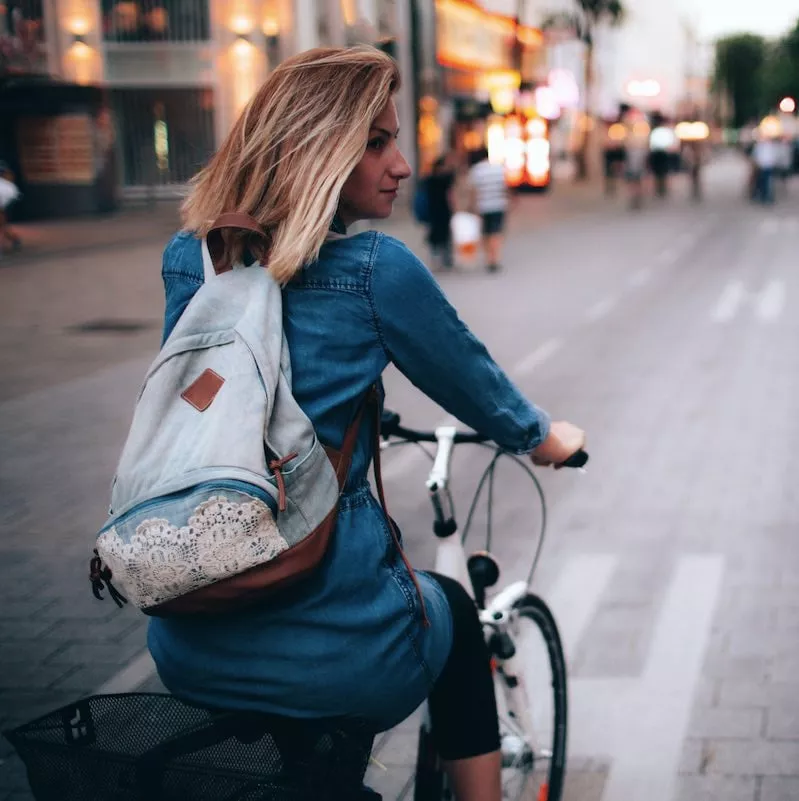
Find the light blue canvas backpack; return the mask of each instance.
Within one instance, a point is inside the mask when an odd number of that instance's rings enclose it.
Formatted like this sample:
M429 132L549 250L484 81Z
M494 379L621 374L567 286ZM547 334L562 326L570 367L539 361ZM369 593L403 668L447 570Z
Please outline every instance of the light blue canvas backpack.
M292 396L289 352L282 327L282 290L260 262L250 266L223 264L223 229L238 228L263 236L255 220L239 213L221 216L203 244L205 278L147 373L113 483L110 516L98 535L90 576L96 598L104 588L121 607L126 597L148 614L171 615L220 612L251 602L308 574L321 561L334 526L340 493L347 475L364 405L347 431L341 452L321 446L310 421Z

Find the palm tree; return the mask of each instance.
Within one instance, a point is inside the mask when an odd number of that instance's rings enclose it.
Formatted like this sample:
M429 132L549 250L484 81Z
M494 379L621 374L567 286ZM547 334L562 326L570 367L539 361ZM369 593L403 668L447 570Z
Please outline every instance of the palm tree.
M584 63L584 95L585 121L577 153L577 180L585 180L588 176L588 159L593 128L592 108L591 104L594 93L595 71L595 32L600 25L607 24L616 27L622 23L626 12L621 0L573 0L576 7L573 11L565 11L552 14L544 23L544 29L568 29L574 31L575 36L585 44Z

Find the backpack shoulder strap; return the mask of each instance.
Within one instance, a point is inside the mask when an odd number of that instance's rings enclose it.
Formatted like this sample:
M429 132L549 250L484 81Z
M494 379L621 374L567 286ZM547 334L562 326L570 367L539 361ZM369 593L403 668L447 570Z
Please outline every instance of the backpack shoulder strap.
M265 240L268 238L262 226L250 215L240 212L223 213L213 224L207 233L206 240L214 271L218 275L232 269L233 265L228 263L224 263L225 244L222 234L225 229L237 229L244 230L256 235Z

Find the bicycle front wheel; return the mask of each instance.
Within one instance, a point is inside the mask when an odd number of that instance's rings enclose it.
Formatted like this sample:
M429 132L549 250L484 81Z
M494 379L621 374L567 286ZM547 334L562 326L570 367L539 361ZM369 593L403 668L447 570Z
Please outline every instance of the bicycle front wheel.
M543 600L531 593L517 603L512 613L508 631L517 653L514 661L517 677L500 676L498 687L503 698L498 698L503 756L503 798L507 801L561 801L566 767L568 699L566 664L560 636L552 613Z

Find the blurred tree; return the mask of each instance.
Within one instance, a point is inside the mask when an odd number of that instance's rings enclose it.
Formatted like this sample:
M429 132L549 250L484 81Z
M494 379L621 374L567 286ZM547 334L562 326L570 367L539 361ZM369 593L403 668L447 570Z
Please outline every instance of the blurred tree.
M577 38L585 44L584 65L584 95L583 100L585 113L584 126L576 155L576 180L586 180L589 176L588 162L595 129L592 104L595 80L595 34L598 27L606 23L614 27L623 23L626 11L624 6L620 0L574 0L576 10L567 12L559 12L551 15L544 21L543 29L570 29Z
M769 46L763 72L763 96L767 109L775 109L783 97L792 97L799 100L799 19L794 28L782 38Z
M762 36L746 33L733 35L720 39L716 45L714 80L714 90L718 93L727 95L732 105L732 125L737 129L757 119L768 108L764 98L764 77L768 48L766 41Z

